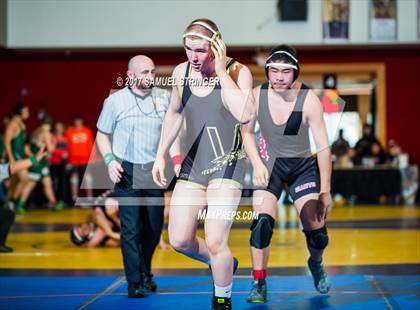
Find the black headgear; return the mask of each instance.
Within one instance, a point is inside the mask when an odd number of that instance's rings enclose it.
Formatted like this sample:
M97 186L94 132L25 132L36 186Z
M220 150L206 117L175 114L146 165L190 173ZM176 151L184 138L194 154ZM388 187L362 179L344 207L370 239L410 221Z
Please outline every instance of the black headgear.
M83 237L78 233L77 228L79 226L74 226L70 232L70 238L73 243L78 246L80 246L84 244L89 241L92 237L92 235L94 234L90 233L86 236Z
M300 69L295 49L287 45L281 45L276 47L275 47L271 50L269 55L266 60L265 65L265 71L267 79L268 77L268 69L267 65L270 63L275 62L278 60L282 60L296 67L297 68L293 68L294 74L294 81L298 78L300 70Z

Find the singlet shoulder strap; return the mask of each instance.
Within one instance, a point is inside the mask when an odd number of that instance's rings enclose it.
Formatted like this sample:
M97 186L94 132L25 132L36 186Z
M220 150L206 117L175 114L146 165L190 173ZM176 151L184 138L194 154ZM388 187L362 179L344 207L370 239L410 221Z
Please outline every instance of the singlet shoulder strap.
M297 100L294 110L294 111L299 112L300 112L303 110L303 106L308 93L309 88L310 89L307 85L302 83L301 87L298 93Z
M259 102L261 106L261 102L268 102L268 89L269 83L267 82L262 84L261 84L259 96Z
M300 88L297 96L296 103L294 109L289 118L286 124L286 129L285 127L284 134L285 136L292 135L298 135L300 127L301 127L303 115L303 106L309 89L306 85L302 83L301 88Z
M269 83L267 82L262 84L261 83L259 98L260 102L262 100L267 100L268 94ZM262 91L263 90L265 91Z
M236 61L235 59L231 58L230 58L226 65L226 69L228 70Z
M185 78L189 77L190 63L188 60L187 63L186 68L184 76Z
M182 107L185 107L186 104L190 98L192 94L191 90L188 83L187 83L183 86L181 102L182 103ZM188 60L186 67L185 73L184 77L186 81L189 76L190 66L190 64Z
M269 83L267 82L262 84L261 84L259 96L258 109L258 115L260 115L262 110L265 109L268 104L268 91Z

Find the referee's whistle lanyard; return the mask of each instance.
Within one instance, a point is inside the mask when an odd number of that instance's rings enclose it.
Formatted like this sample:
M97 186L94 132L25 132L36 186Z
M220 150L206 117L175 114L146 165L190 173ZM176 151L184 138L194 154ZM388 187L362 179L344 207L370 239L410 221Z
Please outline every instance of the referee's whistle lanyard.
M153 88L148 96L151 96L151 98L153 106L153 111L149 112L147 112L143 111L139 102L138 103L138 98L136 94L135 95L131 88L130 87L131 92L132 92L137 106L139 110L143 115L147 117L155 118L157 117L163 121L163 119L159 114L157 110L157 105L154 98L153 93ZM155 117L151 116L153 112L157 115Z

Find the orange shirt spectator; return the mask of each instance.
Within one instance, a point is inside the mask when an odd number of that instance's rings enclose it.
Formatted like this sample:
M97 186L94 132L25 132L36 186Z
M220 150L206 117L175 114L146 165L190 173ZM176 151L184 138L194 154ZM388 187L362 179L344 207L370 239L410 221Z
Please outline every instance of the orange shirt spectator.
M83 125L83 120L80 118L75 118L74 126L67 129L65 136L68 142L68 158L70 165L75 166L80 166L88 164L92 149L93 145L93 134L91 130Z

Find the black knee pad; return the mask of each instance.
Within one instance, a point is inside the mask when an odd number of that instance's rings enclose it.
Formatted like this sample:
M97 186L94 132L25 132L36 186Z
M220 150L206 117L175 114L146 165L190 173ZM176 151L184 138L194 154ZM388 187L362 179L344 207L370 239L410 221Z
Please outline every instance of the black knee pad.
M251 232L250 242L251 246L256 247L254 248L261 249L266 248L270 243L273 232L274 225L276 220L268 214L262 213L258 215L258 219L254 220L250 228Z
M328 244L329 240L326 227L325 225L321 228L316 230L308 231L302 231L305 233L306 237L307 245L311 248L319 250L322 250L326 248Z

